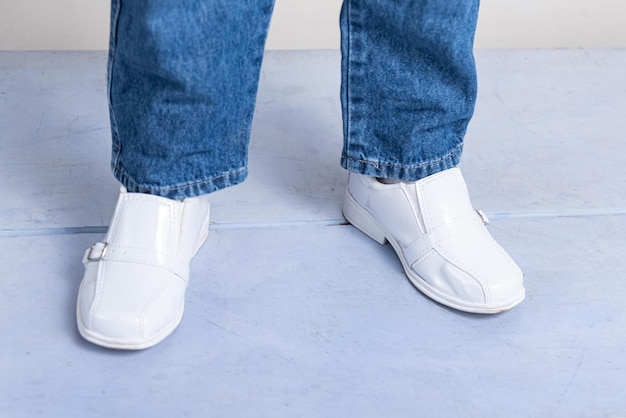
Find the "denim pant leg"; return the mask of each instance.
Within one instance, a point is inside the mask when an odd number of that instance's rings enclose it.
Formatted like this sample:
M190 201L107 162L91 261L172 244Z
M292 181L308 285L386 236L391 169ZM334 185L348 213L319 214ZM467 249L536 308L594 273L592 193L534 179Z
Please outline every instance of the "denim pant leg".
M112 135L112 166L115 177L130 191L153 194L175 199L181 199L211 192L242 182L247 177L247 151L265 40L274 0L112 0L110 46L108 76L108 89Z
M341 16L342 42L342 101L344 125L344 147L342 157L342 167L366 175L407 180L416 180L457 165L460 159L465 131L473 112L476 95L476 76L472 50L479 0L344 0Z

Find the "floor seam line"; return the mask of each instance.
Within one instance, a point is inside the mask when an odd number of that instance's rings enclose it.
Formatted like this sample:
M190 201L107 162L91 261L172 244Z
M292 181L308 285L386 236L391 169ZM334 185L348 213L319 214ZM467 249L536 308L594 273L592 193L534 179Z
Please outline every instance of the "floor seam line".
M609 216L626 216L626 209L614 209L612 210L582 211L558 211L524 212L485 212L492 221L505 220L544 219L573 218L587 218ZM234 222L215 222L210 224L210 230L265 229L287 227L322 226L335 226L350 225L344 218L331 218L330 219L312 220L266 221ZM108 226L85 226L79 227L33 228L10 228L0 229L0 237L52 236L57 235L102 234L106 233Z

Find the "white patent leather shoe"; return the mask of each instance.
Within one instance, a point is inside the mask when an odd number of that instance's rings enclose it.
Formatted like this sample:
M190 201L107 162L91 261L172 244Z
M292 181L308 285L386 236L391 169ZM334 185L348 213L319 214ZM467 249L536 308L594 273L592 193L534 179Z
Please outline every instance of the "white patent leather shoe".
M354 173L350 173L343 209L344 216L350 223L381 244L389 242L399 257L410 281L422 292L439 303L463 311L477 313L496 313L508 310L519 304L525 297L522 272L514 261L497 243L486 229L487 219L483 213L473 209L463 177L458 168L452 168L412 183L383 184L374 178Z
M77 321L79 332L86 340L108 348L134 350L148 348L160 342L174 330L182 319L186 289L189 276L189 263L208 235L209 217L209 204L207 195L177 201L148 194L130 193L122 188L108 232L103 242L97 243L87 250L84 256L85 273L79 291L77 305Z

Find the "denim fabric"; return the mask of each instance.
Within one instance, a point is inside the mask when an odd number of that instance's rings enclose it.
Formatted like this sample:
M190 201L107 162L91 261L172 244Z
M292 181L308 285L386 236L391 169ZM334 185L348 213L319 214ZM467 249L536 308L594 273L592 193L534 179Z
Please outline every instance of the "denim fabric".
M476 78L473 54L473 43L479 0L345 0L341 13L342 43L342 90L341 94L344 125L344 148L341 162L344 168L366 175L405 180L417 180L459 164L465 131L473 112L476 96Z
M178 199L212 192L242 182L247 176L247 150L264 45L274 0L112 0L111 43L109 57L109 98L113 143L112 150L112 164L114 175L129 191L153 194Z
M247 176L247 151L265 40L274 0L112 0L111 35L108 76L112 139L112 167L115 176L129 191L147 193L178 199L212 192L242 182ZM342 33L342 100L344 124L344 147L341 164L349 170L373 176L415 180L457 165L461 153L463 136L474 108L476 84L472 48L479 0L344 0L340 22Z

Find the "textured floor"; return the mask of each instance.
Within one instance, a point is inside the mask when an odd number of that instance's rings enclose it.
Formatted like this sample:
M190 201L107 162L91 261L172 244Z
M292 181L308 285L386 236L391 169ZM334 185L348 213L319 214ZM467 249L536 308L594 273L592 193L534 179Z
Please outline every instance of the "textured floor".
M476 115L468 133L462 167L475 205L492 216L491 231L521 265L526 275L527 300L514 311L492 317L454 312L426 299L409 284L391 247L379 245L343 222L340 209L346 174L338 165L341 142L341 120L338 100L339 56L335 51L268 53L264 64L250 154L250 179L244 184L213 195L212 234L194 260L185 316L177 332L155 348L132 353L104 350L83 341L76 331L74 311L84 249L100 238L109 221L118 189L109 172L109 139L105 92L105 53L99 52L65 53L0 52L0 292L0 418L8 417L431 417L626 417L626 159L624 155L626 50L494 51L477 51L481 90Z

